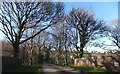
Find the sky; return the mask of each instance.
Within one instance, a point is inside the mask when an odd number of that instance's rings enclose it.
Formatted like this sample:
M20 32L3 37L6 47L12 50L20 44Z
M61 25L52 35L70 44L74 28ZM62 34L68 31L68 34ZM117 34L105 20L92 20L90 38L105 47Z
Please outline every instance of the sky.
M90 10L92 10L95 16L95 18L101 19L108 23L112 20L117 19L118 19L118 2L65 2L65 13L68 14L69 12L69 10L70 12L72 8L84 8ZM0 40L3 39L4 39L4 33L3 35L0 31ZM106 43L110 43L110 41L105 38L104 37L103 41L106 40ZM88 47L88 51L90 48L92 49L95 49L95 47L90 47L89 49ZM99 48L100 52L101 51L103 50ZM97 47L96 49L98 49Z
M65 12L67 13L73 8L80 8L78 7L82 8L80 7L90 10L92 10L95 15L96 18L99 18L104 20L108 22L109 21L114 20L112 19L117 19L118 17L118 2L65 2Z

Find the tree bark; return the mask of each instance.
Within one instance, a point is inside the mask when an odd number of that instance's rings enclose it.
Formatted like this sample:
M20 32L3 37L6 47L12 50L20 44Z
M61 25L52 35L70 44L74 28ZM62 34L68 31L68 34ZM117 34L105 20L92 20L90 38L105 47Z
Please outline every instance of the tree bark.
M80 55L79 55L81 59L83 56L83 49L84 47L82 43L80 45Z
M26 43L23 48L22 60L22 62L25 66L25 56L26 52L25 54L26 50L25 52L26 47Z
M57 53L56 60L56 64L59 65L59 53Z
M44 55L41 53L43 53L42 50L42 46L40 46L39 49L38 59L38 63L43 63L44 61Z
M84 57L83 56L83 48L80 48L80 58Z
M19 58L19 45L20 44L17 43L13 44L13 50L14 48L13 54L14 59L15 58Z
M66 63L68 62L67 59L68 61L67 56L67 50L65 50L65 65L69 65ZM66 48L65 47L65 49L66 49Z

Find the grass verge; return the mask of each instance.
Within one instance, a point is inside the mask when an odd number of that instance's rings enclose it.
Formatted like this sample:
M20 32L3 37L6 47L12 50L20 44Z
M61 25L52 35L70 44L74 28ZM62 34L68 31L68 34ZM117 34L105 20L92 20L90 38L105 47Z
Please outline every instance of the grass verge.
M106 72L106 70L102 68L98 67L94 67L82 66L69 66L75 70L78 70L86 72Z

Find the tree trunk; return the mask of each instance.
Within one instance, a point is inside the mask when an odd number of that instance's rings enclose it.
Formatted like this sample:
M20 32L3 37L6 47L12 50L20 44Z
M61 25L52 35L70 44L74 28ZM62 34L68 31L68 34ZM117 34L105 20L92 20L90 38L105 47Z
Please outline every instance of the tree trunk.
M31 56L30 60L30 64L32 67L33 63L33 58Z
M23 48L23 50L22 54L23 52L22 57L22 62L25 66L25 58L26 50L25 52L26 47L26 43Z
M33 65L33 49L32 47L31 53L30 64L31 65Z
M82 58L83 56L83 47L81 45L80 50L80 52L79 57Z
M48 48L47 47L45 53L46 53L45 57L45 61L49 62L50 57L49 52L50 52Z
M20 44L16 43L14 44L13 45L14 50L13 53L13 57L15 58L19 58L19 45Z
M83 56L83 51L84 53L83 49L85 45L84 40L84 36L82 37L80 37L80 58L84 57Z
M60 54L61 53L57 52L56 60L56 64L59 65L60 63Z
M65 65L67 65L67 49L65 52Z
M67 61L68 63L68 56L67 58L68 53L66 44L67 42L66 43L67 40L66 38L65 43L65 65L68 65Z
M40 63L44 60L42 60L43 57L41 55L41 47L39 47L39 51L38 58L38 63Z

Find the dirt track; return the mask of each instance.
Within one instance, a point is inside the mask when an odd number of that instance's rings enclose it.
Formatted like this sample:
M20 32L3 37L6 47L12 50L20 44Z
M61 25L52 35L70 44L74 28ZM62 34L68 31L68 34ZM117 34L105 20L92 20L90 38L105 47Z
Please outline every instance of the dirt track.
M80 72L78 71L76 71L70 68L61 67L56 65L45 63L43 65L43 73L46 74L80 74Z

